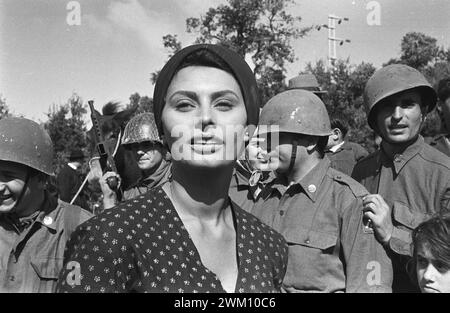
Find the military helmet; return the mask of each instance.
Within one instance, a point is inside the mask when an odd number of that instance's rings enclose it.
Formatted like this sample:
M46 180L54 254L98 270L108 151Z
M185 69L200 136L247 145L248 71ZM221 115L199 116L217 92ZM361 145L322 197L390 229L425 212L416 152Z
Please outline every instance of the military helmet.
M429 112L436 106L437 96L435 91L426 79L418 70L403 64L393 64L382 68L376 71L368 81L365 87L364 94L364 101L368 114L368 121L369 125L372 129L376 129L376 117L373 113L375 112L374 108L384 99L400 92L417 88L420 92L424 100L428 101L427 106Z
M40 125L33 121L25 118L8 117L0 120L0 161L6 161L13 162L25 165L48 175L54 175L53 166L53 144L49 135Z
M298 89L291 89L278 94L270 99L263 108L260 117L260 121L259 125L278 125L280 132L287 132L313 136L328 136L332 134L329 116L327 111L325 105L317 95L309 91ZM260 127L260 133L264 133L266 128Z
M124 132L122 139L122 145L126 145L130 144L143 142L150 141L162 143L162 142L158 134L158 130L155 121L153 113L146 112L137 115L130 120L125 127Z
M323 94L328 92L323 90L320 87L318 82L316 78L313 74L310 74L306 73L308 74L300 74L297 76L293 78L288 81L288 89L300 89L307 90L311 91L316 94Z

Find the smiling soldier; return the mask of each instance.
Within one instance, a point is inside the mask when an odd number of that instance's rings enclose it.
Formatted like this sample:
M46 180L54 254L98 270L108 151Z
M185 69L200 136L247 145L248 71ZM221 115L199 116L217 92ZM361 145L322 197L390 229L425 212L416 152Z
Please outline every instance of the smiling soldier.
M0 121L0 292L51 292L55 290L57 278L63 264L63 255L66 242L76 226L89 218L91 214L77 206L70 205L55 198L46 189L46 182L49 176L53 175L53 145L49 136L36 122L23 118L5 118Z
M450 158L426 144L419 133L428 113L435 107L437 98L434 90L420 72L408 66L396 64L387 66L375 72L366 85L364 95L365 104L368 108L368 122L371 128L382 137L381 149L362 160L355 166L352 176L366 187L371 194L364 198L365 217L372 227L379 242L385 247L387 262L391 263L394 271L393 292L418 292L407 276L406 263L410 257L411 231L437 211L450 210Z

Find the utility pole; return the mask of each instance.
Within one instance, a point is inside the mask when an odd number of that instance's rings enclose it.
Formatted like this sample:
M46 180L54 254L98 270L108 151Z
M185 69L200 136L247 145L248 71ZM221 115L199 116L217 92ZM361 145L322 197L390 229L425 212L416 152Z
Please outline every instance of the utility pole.
M348 39L344 39L336 37L336 23L340 24L344 21L349 21L348 17L340 17L333 14L328 14L328 25L324 24L317 27L317 30L319 30L323 27L328 29L328 65L330 68L334 67L334 64L337 59L337 47L336 45L338 41L341 47L345 42L349 43L352 42Z

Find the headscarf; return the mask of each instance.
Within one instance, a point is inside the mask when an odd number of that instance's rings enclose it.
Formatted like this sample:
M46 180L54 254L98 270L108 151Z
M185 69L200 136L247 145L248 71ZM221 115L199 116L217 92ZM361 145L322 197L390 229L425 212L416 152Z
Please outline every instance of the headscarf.
M153 96L153 108L156 122L160 136L163 136L162 117L162 112L164 107L167 90L174 76L177 72L182 64L188 56L199 51L204 50L209 52L215 55L223 61L228 66L239 85L243 96L247 114L247 125L257 125L259 120L259 114L260 104L256 80L252 71L244 59L240 55L233 51L220 45L206 44L198 44L189 46L181 50L174 55L170 59L165 65L159 74L156 83ZM249 130L255 130L250 127Z

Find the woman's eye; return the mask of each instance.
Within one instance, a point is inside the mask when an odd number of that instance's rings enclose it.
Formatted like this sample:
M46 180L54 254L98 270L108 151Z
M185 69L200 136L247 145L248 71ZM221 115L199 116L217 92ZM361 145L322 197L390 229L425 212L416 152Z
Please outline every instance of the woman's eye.
M194 107L192 103L185 101L181 101L183 102L178 102L175 107L179 111L185 112L190 110Z
M217 108L222 111L226 111L231 109L233 106L231 102L222 100L222 101L217 102L215 106Z

